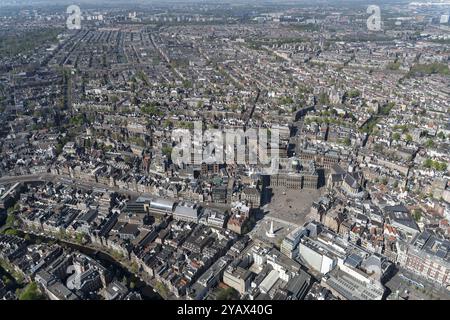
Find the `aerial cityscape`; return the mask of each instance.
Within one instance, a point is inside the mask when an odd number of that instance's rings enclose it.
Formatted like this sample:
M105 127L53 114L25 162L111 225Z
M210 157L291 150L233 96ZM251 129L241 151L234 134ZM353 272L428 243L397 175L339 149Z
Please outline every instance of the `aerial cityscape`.
M249 0L128 0L0 0L0 231L0 300L246 300L450 300L450 0L426 0ZM254 313L272 313L262 305Z

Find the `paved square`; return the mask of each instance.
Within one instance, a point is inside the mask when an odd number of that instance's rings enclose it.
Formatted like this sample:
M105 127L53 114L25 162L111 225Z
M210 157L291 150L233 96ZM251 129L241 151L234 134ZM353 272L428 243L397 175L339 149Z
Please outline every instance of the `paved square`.
M295 190L284 188L273 188L272 191L271 202L263 208L266 213L265 215L269 217L278 219L298 225L302 225L307 221L309 221L308 216L312 205L314 201L317 201L324 192L324 188L316 190Z

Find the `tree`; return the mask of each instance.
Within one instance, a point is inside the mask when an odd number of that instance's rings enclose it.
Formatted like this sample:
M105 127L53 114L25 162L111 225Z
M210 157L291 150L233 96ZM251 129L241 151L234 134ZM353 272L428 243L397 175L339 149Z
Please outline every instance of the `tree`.
M13 282L10 278L5 275L2 278L2 280L4 283L6 287L7 289Z
M343 144L346 146L350 146L351 145L351 141L350 138L346 137L348 138L346 138L343 140Z
M155 289L163 298L168 296L169 291L168 290L164 284L160 282L157 282L155 286Z
M171 127L173 126L173 122L171 120L167 119L165 121L164 119L163 126L166 127Z
M323 92L321 94L320 92L319 99L319 104L324 105L330 104L329 103L329 98L327 94Z
M6 226L9 227L14 227L16 221L16 217L15 216L12 212L8 212L7 218L6 221Z
M184 129L188 129L190 130L194 129L194 123L189 121L181 121L183 122L179 122L179 127Z
M419 209L415 209L413 212L413 217L416 222L420 221L420 220L422 216L422 211Z
M409 72L408 71L407 77L418 76L429 75L433 74L450 75L450 71L447 65L443 63L434 62L436 63L426 64L417 64L413 66Z
M15 219L14 215L12 214L15 212L19 210L20 208L20 207L19 203L15 203L14 206L9 207L7 211L8 215L11 215L11 219Z
M172 147L168 146L164 146L162 149L162 154L168 157L172 154Z
M5 235L16 236L18 235L18 231L15 229L8 229L3 232Z
M44 300L44 297L40 291L36 283L35 282L31 282L23 289L19 295L19 300Z
M396 131L393 135L393 140L398 141L400 138L400 134L397 132Z
M61 228L59 231L58 236L61 240L62 239L66 238L66 234L65 230Z
M89 138L85 140L85 146L88 150L89 149L92 147L92 142L90 138Z
M448 164L444 162L440 162L442 163L438 163L436 166L436 169L439 171L446 171L448 166Z
M358 90L356 89L352 89L354 90L350 90L348 93L348 96L351 98L355 98L360 96L361 94L362 93Z
M374 150L377 152L383 152L384 148L382 144L375 144L374 146Z
M431 148L434 147L435 144L434 144L433 140L430 139L429 138L425 144L427 148Z
M193 86L192 81L186 80L184 80L183 83L183 87L186 88L192 88Z
M389 70L399 70L400 66L400 62L390 62L387 66L386 68Z
M238 292L233 288L230 287L221 289L220 290L217 295L217 300L230 300L237 299L238 297Z
M132 273L137 274L139 271L139 266L136 262L132 262L130 268L130 269Z
M83 114L79 114L75 116L70 118L69 123L76 126L80 126L84 124L85 122L85 118Z
M294 101L293 100L291 97L282 97L280 100L280 104L283 105L293 104Z
M84 244L83 243L85 239L85 234L83 233L77 233L76 236L76 242L80 244Z
M155 103L148 103L143 107L142 107L141 111L145 114L152 116L162 116L163 114L163 112L157 107Z
M407 134L406 136L406 140L409 144L410 143L413 141L413 137L409 134Z
M430 159L426 159L423 164L425 168L432 168L433 164L433 160Z
M426 159L423 164L424 167L429 169L433 169L437 171L446 171L448 166L449 165L445 162L434 161L431 159Z
M110 101L112 104L116 104L119 100L119 98L115 95L114 95L110 97Z
M120 252L116 250L112 250L111 252L111 256L116 260L118 260L118 261L123 259L123 254Z

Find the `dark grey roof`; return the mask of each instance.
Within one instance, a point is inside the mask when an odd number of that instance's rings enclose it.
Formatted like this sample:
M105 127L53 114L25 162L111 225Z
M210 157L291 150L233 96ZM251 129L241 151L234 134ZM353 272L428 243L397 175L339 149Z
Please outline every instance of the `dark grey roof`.
M362 263L363 259L359 256L355 254L350 254L345 260L345 264L353 267L356 268Z
M391 212L402 212L409 213L409 210L403 205L395 205L393 206L388 206L384 207L385 210Z
M85 213L77 220L82 221L83 221L88 223L92 221L96 216L97 215L97 211L95 210L90 210Z
M300 270L298 275L297 275L289 281L287 287L286 285L286 290L289 292L298 299L302 299L307 293L311 283L311 276L306 272L302 270Z
M130 234L134 235L137 234L138 230L138 225L134 224L130 224L128 223L120 229L119 233L124 234Z
M353 175L349 174L346 174L344 180L350 187L354 189L358 189L359 188L359 184L358 182Z
M341 174L332 174L331 177L332 182L339 182L343 180L343 175Z
M342 175L346 173L344 169L338 164L333 164L331 168L332 168L333 171L337 174L342 174Z

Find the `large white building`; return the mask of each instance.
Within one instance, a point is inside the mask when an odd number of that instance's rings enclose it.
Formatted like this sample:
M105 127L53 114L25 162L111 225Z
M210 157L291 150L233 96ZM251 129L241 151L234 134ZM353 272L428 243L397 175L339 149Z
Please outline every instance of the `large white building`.
M325 274L332 270L336 266L338 255L334 252L324 246L319 242L310 238L303 238L299 246L299 254L301 258L309 267L322 274Z

